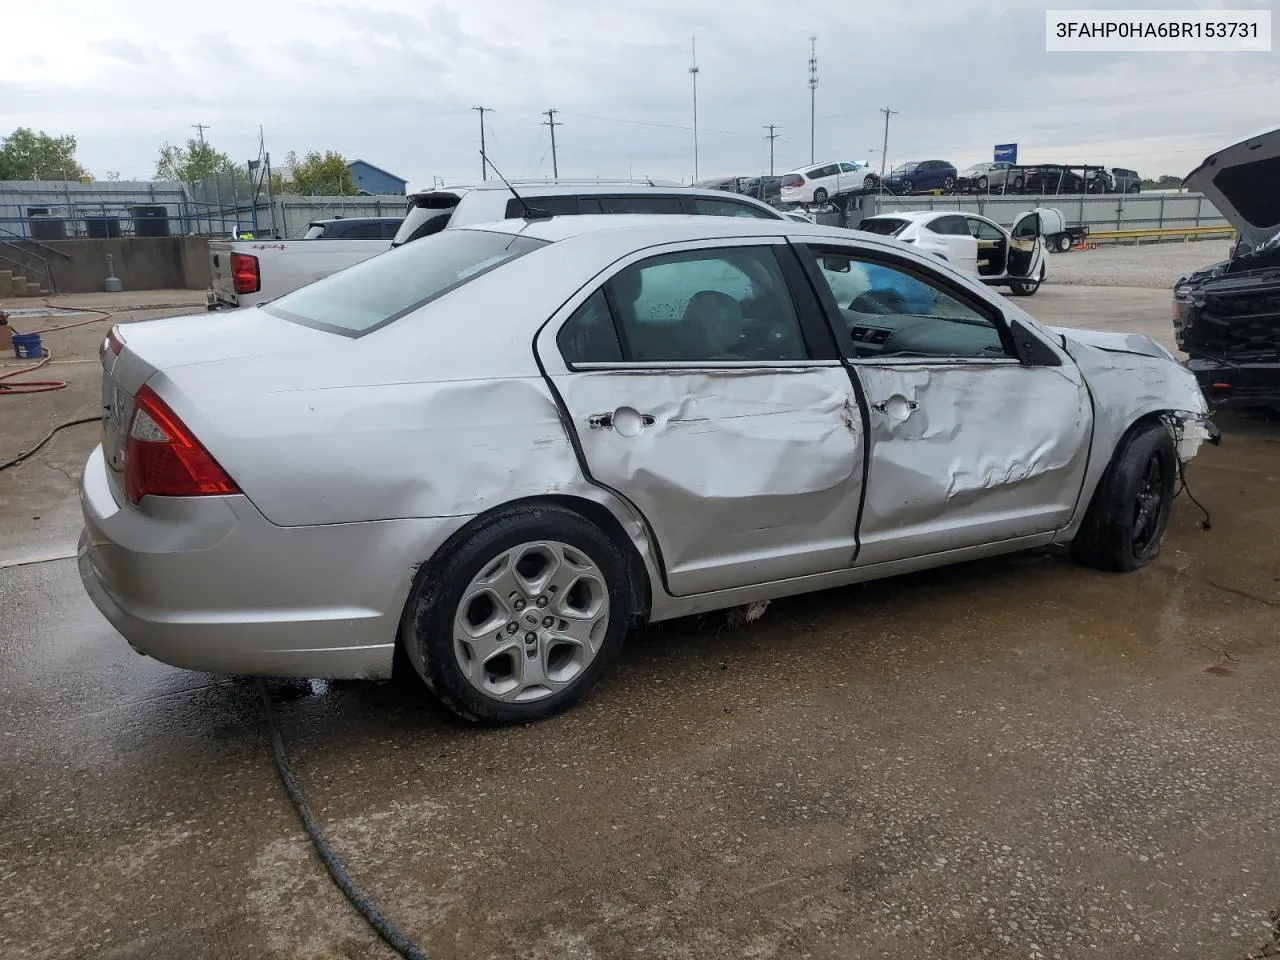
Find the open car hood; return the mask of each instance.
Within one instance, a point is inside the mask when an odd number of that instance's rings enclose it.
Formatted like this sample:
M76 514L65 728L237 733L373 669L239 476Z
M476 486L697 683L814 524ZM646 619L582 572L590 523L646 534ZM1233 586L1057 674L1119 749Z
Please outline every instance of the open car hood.
M1183 180L1184 187L1202 192L1237 231L1250 248L1255 248L1280 231L1280 143L1280 127L1275 127L1231 145L1211 155Z

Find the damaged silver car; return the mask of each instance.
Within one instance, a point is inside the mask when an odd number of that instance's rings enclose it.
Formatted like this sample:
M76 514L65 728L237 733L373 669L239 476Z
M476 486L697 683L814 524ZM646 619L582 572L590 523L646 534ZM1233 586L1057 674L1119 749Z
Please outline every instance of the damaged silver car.
M1219 262L1180 279L1174 286L1174 324L1178 347L1189 355L1189 363L1211 404L1280 408L1280 126L1230 146L1210 156L1184 180L1185 187L1202 192L1237 231L1238 240L1227 261Z
M1048 544L1070 544L1080 561L1109 570L1134 570L1156 557L1173 502L1175 476L1213 431L1195 378L1149 338L1046 328L980 282L895 241L805 223L724 218L575 216L457 228L404 246L256 308L225 316L163 319L117 326L102 348L104 432L83 473L80 575L95 604L137 650L179 667L236 674L387 678L396 664L417 673L445 704L469 719L505 723L544 717L580 699L600 677L635 626L701 612L737 607L748 619L774 598Z

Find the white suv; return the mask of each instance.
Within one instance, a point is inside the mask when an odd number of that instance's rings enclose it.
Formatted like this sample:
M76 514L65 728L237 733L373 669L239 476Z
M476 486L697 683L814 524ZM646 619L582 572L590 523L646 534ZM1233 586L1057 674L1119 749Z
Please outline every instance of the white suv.
M478 185L435 189L410 195L408 212L391 246L395 247L448 228L525 217L526 205L537 215L561 216L587 214L655 214L733 216L780 220L785 218L779 210L751 198L721 191L685 187L675 183L646 181L511 181L520 197L499 180Z
M824 203L833 197L853 191L874 189L878 181L877 175L870 169L866 161L842 161L819 164L788 173L782 177L780 198L783 203Z

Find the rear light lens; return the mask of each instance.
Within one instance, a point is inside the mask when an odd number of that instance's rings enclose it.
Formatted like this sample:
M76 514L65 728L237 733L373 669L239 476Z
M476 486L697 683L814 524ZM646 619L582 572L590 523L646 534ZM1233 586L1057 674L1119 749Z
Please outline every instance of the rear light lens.
M241 491L170 408L148 386L143 386L135 398L135 410L127 439L125 479L127 498L136 505L146 495L181 497L236 494Z
M109 348L114 355L119 356L123 349L125 344L124 338L120 332L118 325L114 325L109 332L107 339L107 344Z
M785 178L780 185L786 188L796 188L802 186L805 181L803 177L798 175Z
M261 288L258 258L254 256L240 253L231 253L231 270L234 290L236 294L246 294L259 292Z

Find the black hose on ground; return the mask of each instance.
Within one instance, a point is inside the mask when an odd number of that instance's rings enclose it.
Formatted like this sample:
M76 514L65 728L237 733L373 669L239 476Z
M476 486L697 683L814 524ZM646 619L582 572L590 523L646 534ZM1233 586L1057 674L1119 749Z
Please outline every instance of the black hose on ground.
M326 868L333 881L353 906L386 943L406 960L429 960L429 956L385 918L366 894L351 880L340 859L328 844L323 831L313 815L302 791L291 771L270 695L265 681L258 680L276 768L283 785L319 858Z
M38 442L30 449L8 460L0 462L0 471L19 465L32 456L47 444L59 431L72 426L83 424L101 422L102 416L94 416L74 420L62 423L52 429Z

